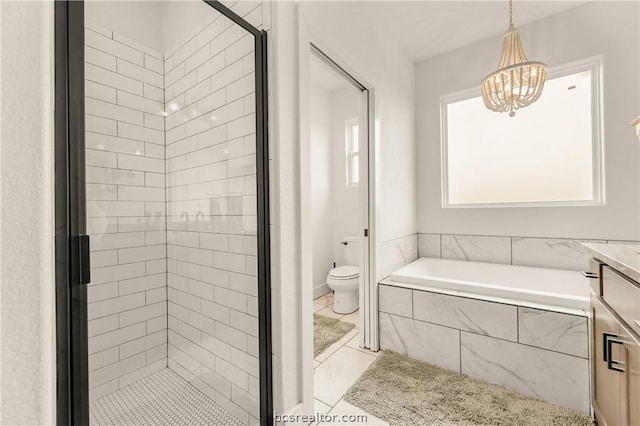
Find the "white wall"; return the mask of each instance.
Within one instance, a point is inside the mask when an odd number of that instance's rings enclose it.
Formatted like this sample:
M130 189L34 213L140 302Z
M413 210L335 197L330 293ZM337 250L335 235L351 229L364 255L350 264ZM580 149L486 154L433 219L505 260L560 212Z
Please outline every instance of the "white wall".
M361 188L357 186L346 186L347 170L345 121L360 117L360 94L353 86L342 89L333 91L331 95L331 130L333 167L332 168L332 231L333 235L332 246L334 259L338 265L347 265L345 248L341 243L345 237L354 236L359 236L362 225L362 211Z
M345 63L375 89L376 153L379 162L378 172L378 243L416 232L416 177L414 127L414 65L404 51L383 28L372 26L367 22L358 19L361 9L367 7L366 2L340 2L310 1L299 4L313 35L320 40L329 53Z
M161 37L164 49L171 49L182 40L187 39L188 36L203 25L203 17L220 14L202 0L182 0L180 1L160 1L163 26Z
M640 89L640 32L637 25L640 5L636 2L593 2L520 28L523 43L529 59L545 61L550 68L574 61L603 54L603 93L606 206L584 207L445 209L441 208L440 133L439 96L479 86L482 78L497 67L501 46L501 36L497 36L422 62L416 66L417 107L416 114L418 149L418 192L419 232L457 234L636 240L640 239L640 176L638 166L640 147L632 129L628 124L640 111L639 93Z
M0 216L2 225L0 229L1 283L1 342L0 424L13 425L25 424L44 425L55 423L55 353L54 280L53 139L52 109L53 97L53 2L0 2L1 53L1 162Z
M360 93L354 88L349 86L342 89L327 90L312 83L310 100L311 114L310 124L311 142L311 176L313 243L313 277L314 289L324 285L328 273L333 267L333 261L339 266L346 265L345 248L341 243L345 237L358 235L362 222L361 191L359 187L346 185L347 167L345 153L345 122L350 119L358 118L360 114Z
M269 58L270 128L269 132L271 232L273 338L273 373L274 409L282 414L299 407L302 400L302 374L300 337L301 333L300 312L299 308L301 297L299 255L300 257L298 195L298 137L297 124L291 119L297 115L297 30L296 26L297 10L294 2L272 2L271 7L272 31L269 40Z
M312 209L313 243L313 279L314 289L325 285L327 274L332 267L334 262L333 241L333 220L332 172L331 115L330 92L312 82L311 89L311 114L312 118L310 121L312 170L311 171Z
M86 1L85 6L85 19L106 28L158 51L163 51L165 47L165 34L163 23L163 6L165 2L159 1Z
M301 346L300 275L299 154L298 107L298 58L297 7L299 7L314 36L321 40L328 52L346 63L375 89L375 112L377 132L375 147L379 160L378 169L378 242L416 233L417 225L414 123L414 65L383 28L372 27L360 19L359 9L366 6L357 2L306 2L298 4L291 2L272 2L272 31L270 43L270 82L271 100L270 133L272 226L272 268L274 324L274 382L276 410L283 412L293 409L301 403L303 394Z
M203 18L211 15L220 16L218 12L201 0L157 1L153 0L135 1L86 1L85 6L85 15L86 19L99 25L156 50L160 52L176 47L181 40L188 40L194 31L204 29ZM235 11L240 9L240 15L246 9L252 10L258 3L253 1L243 1L240 7L234 6Z

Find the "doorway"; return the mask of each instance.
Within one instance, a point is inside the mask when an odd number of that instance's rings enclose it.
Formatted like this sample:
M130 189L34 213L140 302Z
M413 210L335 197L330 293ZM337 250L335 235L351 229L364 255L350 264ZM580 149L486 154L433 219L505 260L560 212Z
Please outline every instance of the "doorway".
M301 79L301 113L306 120L302 119L301 173L302 248L303 294L311 300L303 300L303 306L313 306L309 311L303 310L303 321L310 326L303 329L311 336L303 336L303 345L314 348L303 353L312 359L312 369L305 369L305 384L312 383L307 389L313 393L314 411L338 410L342 396L375 359L374 353L366 349L371 347L370 315L372 255L371 168L371 91L335 60L314 43L309 43L308 60L309 71L307 83Z

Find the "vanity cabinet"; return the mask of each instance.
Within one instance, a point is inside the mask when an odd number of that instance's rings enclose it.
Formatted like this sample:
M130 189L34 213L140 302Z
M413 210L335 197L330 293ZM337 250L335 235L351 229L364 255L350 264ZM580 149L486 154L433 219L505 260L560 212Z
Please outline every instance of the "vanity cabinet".
M592 403L597 424L603 426L640 426L640 338L637 333L640 317L640 285L603 264L599 277L600 285L592 287L594 291L591 296L592 324L591 328L592 366Z
M626 413L627 417L622 419L628 425L640 425L640 339L635 335L631 333L621 326L619 336L622 343L622 354L624 362L624 374L622 380L623 391L627 391L623 395L623 401L622 413Z

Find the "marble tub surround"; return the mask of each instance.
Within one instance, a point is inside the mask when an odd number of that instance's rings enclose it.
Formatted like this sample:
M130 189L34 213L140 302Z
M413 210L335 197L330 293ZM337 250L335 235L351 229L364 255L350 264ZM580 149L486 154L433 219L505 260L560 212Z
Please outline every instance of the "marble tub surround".
M583 412L589 413L589 389L587 312L575 310L576 315L506 303L499 303L410 288L404 288L382 282L379 287L380 310L379 315L381 349L389 349L411 357L497 384L547 401ZM410 310L405 304L411 300Z
M387 276L392 272L414 261L418 258L418 238L417 234L414 234L394 239L378 244L378 254L377 258L378 268L378 280Z
M600 240L501 236L491 236L418 233L418 257L426 257L463 260L557 269L563 269L580 271L588 269L588 263L591 255L585 252L582 243L613 244L639 244L633 241Z
M386 312L395 314L406 317L413 318L413 310L412 293L408 292L404 289L396 287L383 285L379 287L379 310L382 312Z
M518 341L524 344L576 356L583 358L589 358L587 341L588 337L588 322L586 317L519 306L518 311Z
M418 320L484 335L517 342L518 337L517 320L517 306L441 294L422 291L412 291L413 301L413 318Z
M590 407L589 359L579 358L524 345L465 332L461 332L461 373L492 383L498 384L508 388L549 402L585 413L589 413Z
M444 259L451 259L494 263L511 264L511 241L509 237L478 236L464 235L441 235L441 257Z
M527 238L512 238L513 256L513 264L527 266L542 267L558 269L579 270L581 271L588 270L589 258L590 257L586 256L581 244L583 241L579 240L559 239Z
M583 244L583 249L588 256L597 258L612 267L636 281L640 283L640 244L617 243L605 244L587 243Z
M407 355L416 359L460 372L460 331L455 329L441 326L396 315L379 312L379 322L381 349L390 350Z
M418 234L418 251L419 257L424 257L441 258L441 234Z

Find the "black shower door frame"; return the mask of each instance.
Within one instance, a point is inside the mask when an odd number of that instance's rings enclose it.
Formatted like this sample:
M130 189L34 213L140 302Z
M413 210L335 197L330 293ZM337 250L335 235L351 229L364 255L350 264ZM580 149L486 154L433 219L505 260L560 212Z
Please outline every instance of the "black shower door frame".
M87 324L87 285L90 281L89 240L86 231L84 89L84 1L67 1L57 0L54 7L55 25L54 37L55 51L55 161L55 191L56 345L57 393L56 412L58 425L89 425L88 343ZM260 425L273 425L273 416L271 307L269 208L268 102L267 89L267 32L255 27L218 1L202 0L254 36L255 58L257 219L260 406Z

